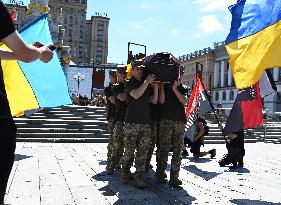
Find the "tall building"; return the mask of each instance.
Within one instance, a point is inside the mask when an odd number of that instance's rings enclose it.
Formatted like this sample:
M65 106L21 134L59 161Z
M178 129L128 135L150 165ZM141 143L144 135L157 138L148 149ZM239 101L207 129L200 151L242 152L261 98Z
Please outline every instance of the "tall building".
M64 28L64 46L70 46L71 61L78 65L105 64L107 63L108 49L108 33L109 19L106 14L97 13L88 20L86 19L87 7L87 0L44 0L44 4L48 2L50 18L50 27L54 43L59 42L59 25ZM24 25L24 21L27 17L26 10L27 12L27 7L23 5L19 5L14 1L9 1L8 7L10 11L15 7L18 17L15 22L19 30ZM34 5L43 3L42 0L31 0L30 3Z

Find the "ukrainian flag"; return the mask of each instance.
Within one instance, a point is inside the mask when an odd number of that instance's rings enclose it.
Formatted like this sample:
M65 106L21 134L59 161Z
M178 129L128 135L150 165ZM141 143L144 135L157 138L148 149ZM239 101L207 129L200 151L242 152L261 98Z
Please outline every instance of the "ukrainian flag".
M229 8L232 14L232 23L230 33L225 41L227 53L228 52L230 60L230 66L231 66L235 82L237 88L240 89L246 88L258 82L264 70L269 68L281 66L281 0L238 0L237 3Z
M57 54L54 52L54 57L50 62L46 64L38 60L32 63L26 63L19 61L8 61L2 60L1 62L5 86L10 107L13 116L19 116L23 115L24 111L41 108L47 108L61 106L59 105L71 104L71 101L65 76ZM50 44L52 41L49 28L48 20L48 16L47 14L40 17L25 27L19 32L25 41L29 44L38 41L44 44ZM8 49L3 43L0 47L2 49Z

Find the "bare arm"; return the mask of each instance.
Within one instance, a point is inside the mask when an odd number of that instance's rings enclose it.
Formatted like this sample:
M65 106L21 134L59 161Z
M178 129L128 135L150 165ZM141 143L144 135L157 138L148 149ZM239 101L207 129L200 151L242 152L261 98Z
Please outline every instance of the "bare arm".
M114 96L110 96L109 98L108 96L108 100L113 104L115 104L115 101Z
M182 104L184 107L187 103L187 98L179 92L177 87L181 84L180 83L179 81L175 81L172 88L174 92L178 99Z
M196 141L201 138L204 133L205 132L203 123L201 122L198 123L199 128L199 132L197 134L194 139L194 141Z
M159 95L159 99L158 100L160 104L164 104L165 102L165 98L164 85L162 82L160 85Z
M149 83L154 82L152 81L156 78L155 77L154 75L148 75L146 79L140 87L136 89L133 89L130 93L131 96L136 99L139 99L143 94L147 88L149 84Z
M9 47L12 51L10 54L6 53L2 53L4 57L0 57L4 60L20 60L28 63L34 61L38 59L46 63L50 61L52 59L53 53L46 46L39 48L29 45L27 45L18 33L16 30L15 32L6 37L7 38L2 39L2 42Z
M121 93L117 95L117 99L119 99L121 101L126 101L127 98L126 93Z
M0 50L0 59L5 60L18 60L18 56L13 52L12 51Z
M158 100L158 83L154 83L152 84L153 90L153 96L151 96L150 101L150 103L155 104L157 104Z

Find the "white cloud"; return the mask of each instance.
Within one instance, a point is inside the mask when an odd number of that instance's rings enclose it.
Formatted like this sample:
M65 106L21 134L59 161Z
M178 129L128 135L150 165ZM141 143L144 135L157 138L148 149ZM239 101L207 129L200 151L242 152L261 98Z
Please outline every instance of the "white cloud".
M179 32L178 29L174 28L173 27L170 31L171 35L175 36L179 36Z
M209 12L213 11L220 10L228 11L228 7L236 3L236 0L193 0L194 3L199 4L200 8L200 11L205 12Z
M140 6L141 9L150 9L155 7L157 5L150 3L142 3Z
M142 30L143 29L143 25L139 24L131 24L131 27L136 30Z
M223 26L220 21L219 21L215 15L206 15L208 16L204 16L200 18L200 22L198 26L199 29L203 30L203 32L211 34L217 31L221 31L223 30Z

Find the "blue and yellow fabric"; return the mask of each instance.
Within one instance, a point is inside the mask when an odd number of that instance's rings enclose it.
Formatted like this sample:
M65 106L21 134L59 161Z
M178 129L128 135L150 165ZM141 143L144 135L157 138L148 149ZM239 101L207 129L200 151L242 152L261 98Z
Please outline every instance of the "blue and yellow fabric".
M13 116L19 116L23 115L24 111L41 108L47 108L61 106L59 105L71 104L71 101L68 89L66 78L64 74L62 66L56 53L54 53L54 57L50 62L46 64L38 60L32 63L26 63L19 61L8 61L2 60L1 63L3 71L5 86L11 110ZM19 32L25 41L29 44L32 44L35 40L47 45L51 43L52 41L49 28L48 20L48 16L47 14L40 17L25 27ZM8 49L5 45L1 45L0 49Z
M230 62L236 86L238 89L246 88L257 83L264 70L269 68L281 66L281 59L280 55L281 45L281 1L277 0L238 0L237 3L229 8L232 14L232 21L230 33L225 41L227 53L229 54Z

